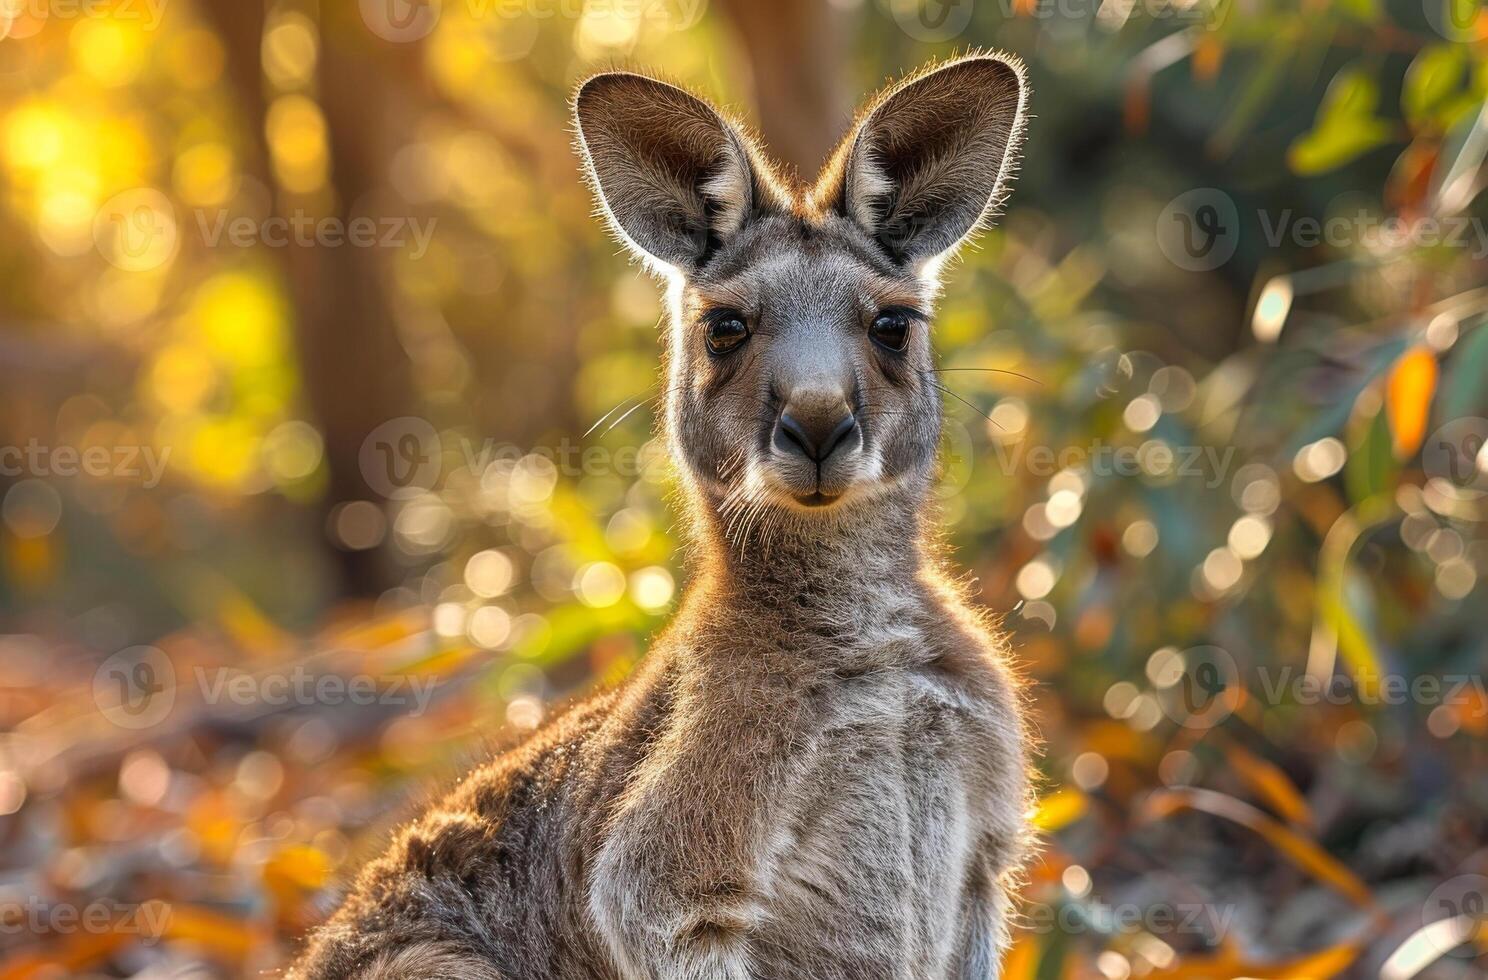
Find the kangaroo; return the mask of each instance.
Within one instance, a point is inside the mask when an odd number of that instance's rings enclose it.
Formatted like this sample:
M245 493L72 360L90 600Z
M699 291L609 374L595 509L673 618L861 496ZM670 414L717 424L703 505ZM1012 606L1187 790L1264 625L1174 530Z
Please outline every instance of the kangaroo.
M743 130L705 102L665 82L621 71L595 75L580 87L573 104L583 165L615 234L666 282L669 311L663 432L677 460L693 549L689 579L676 615L627 684L574 705L513 751L472 772L363 870L340 910L316 933L290 975L301 980L525 980L530 977L659 980L996 978L1008 939L1013 890L1030 845L1029 739L1003 640L944 568L930 502L942 419L929 334L942 266L1000 207L1022 138L1027 93L1022 65L1009 56L977 53L922 70L872 100L813 186L787 181Z

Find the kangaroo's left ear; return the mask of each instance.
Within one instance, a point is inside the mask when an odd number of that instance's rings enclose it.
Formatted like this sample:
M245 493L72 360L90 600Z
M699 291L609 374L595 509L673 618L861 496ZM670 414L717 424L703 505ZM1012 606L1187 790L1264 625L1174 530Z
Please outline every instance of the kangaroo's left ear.
M862 119L845 144L837 162L840 171L826 179L841 181L836 191L837 207L877 240L893 259L913 268L948 255L998 207L1014 168L1023 131L1027 89L1023 65L1008 55L972 55L937 67L891 88Z

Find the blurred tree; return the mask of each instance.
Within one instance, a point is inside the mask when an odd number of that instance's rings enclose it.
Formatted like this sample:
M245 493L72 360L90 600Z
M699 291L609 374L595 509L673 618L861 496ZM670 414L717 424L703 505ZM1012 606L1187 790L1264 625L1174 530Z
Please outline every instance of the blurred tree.
M810 180L835 147L851 117L852 102L846 87L845 59L850 38L847 13L828 3L803 3L798 0L723 0L721 5L737 33L751 68L752 84L762 136L774 157Z
M413 389L409 359L401 344L386 288L385 258L377 248L326 248L294 240L281 252L292 305L306 404L323 434L329 481L322 503L326 542L335 550L342 573L342 591L351 596L376 596L397 582L398 573L378 550L345 550L332 542L326 521L338 505L373 496L360 471L359 458L364 439L381 423L411 412ZM408 90L399 83L408 73L393 71L351 41L333 20L323 32L317 80L320 109L325 118L329 148L329 194L304 195L280 187L275 206L283 218L330 207L347 216L371 200L383 181L385 165L395 147ZM246 128L257 137L257 155L248 162L251 172L267 186L276 187L266 143L269 111L260 54L265 23L264 5L240 0L205 0L204 7L219 31ZM401 46L383 57L417 60L421 53L416 46Z

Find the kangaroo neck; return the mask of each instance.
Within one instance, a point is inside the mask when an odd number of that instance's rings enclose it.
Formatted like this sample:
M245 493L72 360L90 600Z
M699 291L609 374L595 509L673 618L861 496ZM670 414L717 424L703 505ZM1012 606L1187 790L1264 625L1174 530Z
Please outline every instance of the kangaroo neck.
M778 515L774 521L765 518L758 529L730 529L711 506L705 509L700 523L709 560L718 573L709 577L719 600L762 615L760 621L784 630L805 629L818 633L853 623L902 617L922 600L921 574L925 561L923 508L912 501L891 499L848 507L840 513Z

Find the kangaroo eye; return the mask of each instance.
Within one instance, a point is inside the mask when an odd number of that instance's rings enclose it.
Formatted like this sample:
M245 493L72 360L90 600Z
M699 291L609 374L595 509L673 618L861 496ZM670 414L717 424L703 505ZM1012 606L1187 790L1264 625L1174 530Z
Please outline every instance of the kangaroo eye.
M710 353L719 356L729 353L743 345L750 338L750 330L742 315L732 311L724 311L709 316L707 322L706 343Z
M910 334L911 318L905 311L889 310L880 313L874 320L870 327L869 334L872 340L881 347L892 352L903 352L907 347Z

